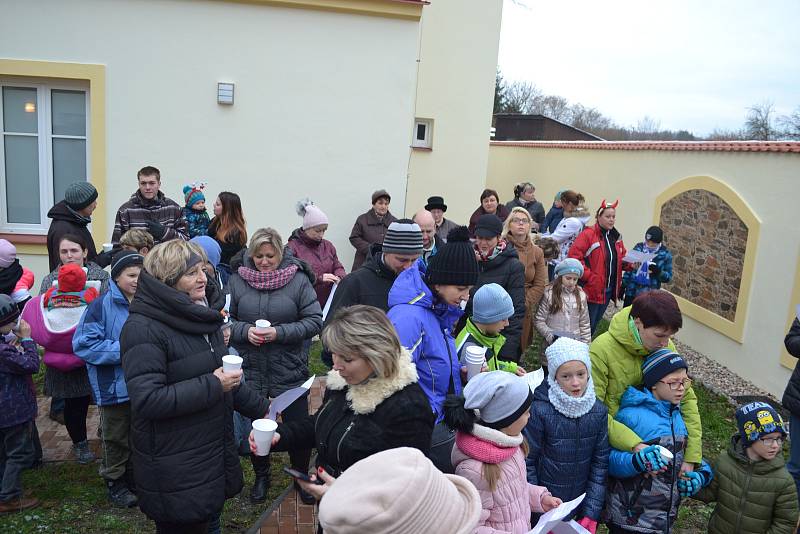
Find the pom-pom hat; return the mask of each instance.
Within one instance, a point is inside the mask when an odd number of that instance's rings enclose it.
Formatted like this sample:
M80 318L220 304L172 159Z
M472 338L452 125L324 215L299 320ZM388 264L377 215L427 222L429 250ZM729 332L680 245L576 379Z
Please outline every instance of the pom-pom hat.
M302 229L305 230L323 225L328 225L329 221L327 215L320 209L309 199L305 198L297 202L296 207L296 211L303 219Z

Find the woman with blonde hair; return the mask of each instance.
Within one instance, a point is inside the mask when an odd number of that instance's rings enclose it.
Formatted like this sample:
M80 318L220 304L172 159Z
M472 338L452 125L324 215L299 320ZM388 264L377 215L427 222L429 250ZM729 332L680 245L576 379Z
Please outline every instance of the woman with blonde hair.
M333 352L333 369L328 373L326 394L321 407L315 415L278 425L271 450L280 451L314 447L318 450L316 476L325 481L325 486L300 482L304 488L318 498L322 497L332 481L329 477L336 477L360 460L378 452L399 447L412 447L428 454L435 419L427 398L418 382L417 370L407 349L402 347L394 327L382 310L365 304L339 309L321 334L323 344Z
M207 260L200 246L180 240L171 240L155 246L146 257L120 338L121 360L131 404L131 444L133 468L139 507L156 525L156 532L206 533L210 522L218 517L226 499L238 494L243 486L243 476L237 455L233 432L233 409L253 418L265 417L269 403L240 382L242 371L223 371L221 358L227 353L222 334L224 298L215 285L208 284L202 267Z
M309 377L308 356L303 350L303 342L316 336L322 328L321 308L314 287L314 272L308 264L297 259L288 247L284 248L281 236L273 228L260 228L253 234L247 249L231 260L233 273L226 287L230 294L231 344L244 359L243 368L247 384L266 399L273 398L288 390L303 384ZM256 477L250 496L251 503L265 502L269 483L270 456L250 455ZM282 412L283 421L303 420L308 414L307 395L304 395ZM290 452L291 467L301 471L307 471L311 453L310 449L297 449ZM301 492L301 497L306 504L314 501L310 495ZM270 326L257 328L257 320L267 320Z
M532 242L531 232L533 221L528 210L522 207L514 207L505 221L502 236L513 244L517 251L519 259L525 269L525 313L520 346L523 353L530 344L532 339L535 315L548 278L547 268L542 249Z

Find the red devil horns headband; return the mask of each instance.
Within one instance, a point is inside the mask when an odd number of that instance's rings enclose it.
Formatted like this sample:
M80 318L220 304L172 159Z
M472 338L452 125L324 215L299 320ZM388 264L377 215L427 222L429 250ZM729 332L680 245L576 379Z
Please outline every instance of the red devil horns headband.
M615 200L613 204L608 204L605 199L603 199L600 205L600 210L603 210L607 208L611 208L616 209L619 203L619 199Z

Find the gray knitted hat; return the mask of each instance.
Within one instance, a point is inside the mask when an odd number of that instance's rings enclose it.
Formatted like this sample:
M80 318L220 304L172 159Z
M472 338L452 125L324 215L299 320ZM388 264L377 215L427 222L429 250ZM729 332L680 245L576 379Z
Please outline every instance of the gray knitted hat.
M95 187L88 182L75 182L68 186L65 192L64 199L67 205L74 210L80 210L85 208L88 206L98 198L98 193Z
M423 242L422 233L420 227L409 219L402 219L390 224L384 236L382 247L383 253L388 253L414 255L421 255L423 251Z
M490 324L495 323L509 318L514 315L514 308L512 299L503 287L495 283L491 283L483 286L478 289L473 298L473 304L472 319L473 323Z
M533 396L526 380L506 371L492 371L479 374L469 380L463 391L465 399L465 409L479 409L479 418L485 426L497 429L505 428L516 421L532 404Z

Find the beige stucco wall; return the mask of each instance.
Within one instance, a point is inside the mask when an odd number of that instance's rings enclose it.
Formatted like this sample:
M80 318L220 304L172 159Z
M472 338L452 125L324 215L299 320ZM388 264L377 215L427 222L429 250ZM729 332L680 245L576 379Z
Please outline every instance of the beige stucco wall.
M286 236L300 223L293 204L308 195L327 213L331 222L328 237L336 244L344 265L351 265L353 251L347 239L355 217L370 207L370 193L380 187L393 193L393 212L403 213L416 76L420 21L303 9L290 9L252 2L154 0L114 1L11 0L0 5L0 19L7 21L0 33L0 58L104 64L106 68L106 189L98 208L106 219L108 236L94 236L98 244L110 238L115 212L136 188L136 171L147 163L161 168L164 193L183 204L182 185L195 180L208 181L207 198L210 205L220 190L239 192L250 231L269 224ZM217 82L236 83L234 106L217 105Z
M514 147L494 145L489 150L487 185L502 192L509 191L520 178L530 178L537 186L537 195L548 207L558 189L571 188L585 194L589 208L595 210L602 199L620 199L616 224L629 248L642 239L645 229L653 223L656 197L671 185L687 177L708 176L725 183L750 207L761 223L754 261L751 291L739 297L748 301L741 344L687 316L678 337L699 351L712 357L755 384L780 397L790 374L790 370L781 365L782 344L789 312L793 313L795 303L791 296L798 270L800 243L800 228L794 206L800 173L800 155L776 153L644 151Z
M489 137L503 0L436 0L423 9L419 72L415 117L434 119L432 151L412 150L406 206L408 216L423 207L430 195L443 195L448 206L447 218L464 224L476 206L485 182ZM410 138L412 129L410 125L407 130Z

